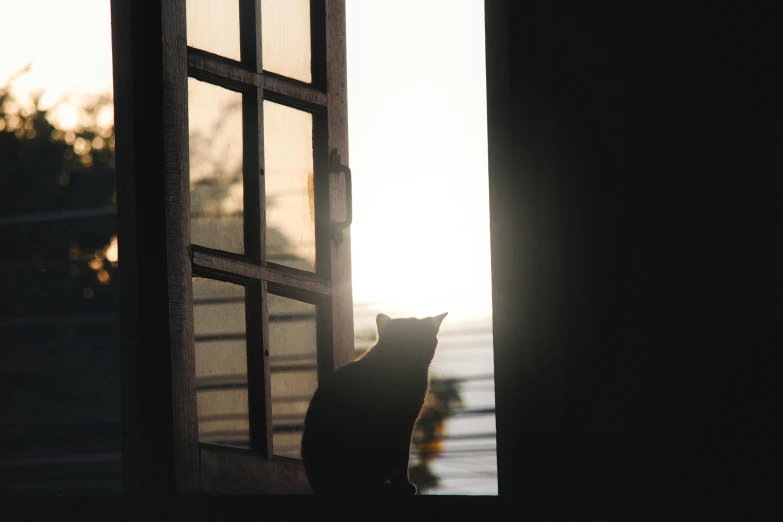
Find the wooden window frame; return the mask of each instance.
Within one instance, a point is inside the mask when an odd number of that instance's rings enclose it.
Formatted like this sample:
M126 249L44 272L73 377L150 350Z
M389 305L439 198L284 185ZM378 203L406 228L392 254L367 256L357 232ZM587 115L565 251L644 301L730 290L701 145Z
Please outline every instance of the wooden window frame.
M312 83L305 83L263 71L261 60L261 0L240 0L240 62L188 47L184 0L158 0L143 3L130 0L112 0L118 212L118 240L123 267L120 282L120 300L123 397L123 463L125 491L130 494L263 493L310 493L300 460L272 456L270 373L265 308L267 291L318 305L318 379L354 359L349 228L335 225L350 208L350 181L332 160L348 163L345 21L345 0L310 0ZM245 254L238 255L190 244L188 132L188 76L243 94L243 157ZM252 451L199 443L197 426L192 283L193 275L242 284L246 289L249 389ZM263 104L265 99L313 114L317 271L310 273L270 263L264 259Z

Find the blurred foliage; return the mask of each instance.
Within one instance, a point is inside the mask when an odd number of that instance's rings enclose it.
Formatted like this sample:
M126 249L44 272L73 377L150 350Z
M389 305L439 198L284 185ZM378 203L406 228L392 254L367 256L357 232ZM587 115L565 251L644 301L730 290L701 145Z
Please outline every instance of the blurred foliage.
M447 420L453 415L455 409L462 404L460 389L460 381L453 378L433 378L421 413L414 432L412 447L412 463L410 467L410 479L422 492L439 486L439 477L432 472L430 466L431 461L441 455L443 451L443 439Z
M33 107L25 107L12 95L12 83L0 89L0 220L14 216L18 221L0 225L0 273L4 297L0 304L0 317L53 316L68 313L104 312L116 308L116 264L107 259L116 233L116 218L110 211L115 204L114 127L81 126L68 130L57 128L49 119L52 108L41 111L38 97L33 98ZM94 121L101 110L112 107L110 95L97 97L83 109L86 119ZM60 217L86 210L87 216L62 219L49 213L60 213ZM102 214L88 215L107 208Z
M39 95L34 95L30 104L14 95L14 82L25 74L27 67L0 89L0 285L3 297L0 301L0 333L3 337L3 349L0 353L0 405L3 426L0 442L12 443L18 453L29 443L31 451L45 453L48 447L70 451L56 434L45 431L25 424L32 419L59 418L77 411L91 411L106 415L119 415L120 394L119 375L116 218L115 211L114 127L98 125L99 116L114 109L110 94L96 96L81 108L75 128L59 128L52 116L58 105L42 109ZM111 447L119 448L119 428L106 439ZM74 445L88 438L74 435Z

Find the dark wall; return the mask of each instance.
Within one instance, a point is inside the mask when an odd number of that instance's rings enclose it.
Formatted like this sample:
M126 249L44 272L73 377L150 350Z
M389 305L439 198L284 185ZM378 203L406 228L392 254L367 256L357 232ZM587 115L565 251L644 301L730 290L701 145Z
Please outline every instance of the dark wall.
M777 370L771 361L779 345L780 242L776 212L781 124L776 110L775 34L772 13L744 2L730 9L704 2L629 2L623 6L606 3L486 1L490 187L500 494L520 498L523 513L573 520L600 513L627 514L632 520L651 512L682 516L721 518L731 506L746 514L760 511L772 501L771 429L777 409L771 390Z

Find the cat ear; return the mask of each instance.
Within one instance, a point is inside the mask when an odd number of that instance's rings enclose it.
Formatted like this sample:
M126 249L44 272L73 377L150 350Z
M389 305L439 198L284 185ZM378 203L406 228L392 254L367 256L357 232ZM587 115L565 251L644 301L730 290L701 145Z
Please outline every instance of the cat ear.
M391 320L391 318L385 314L379 313L376 318L376 322L378 331L380 336L381 333L386 327Z
M434 317L430 317L429 320L431 321L435 328L436 332L438 331L442 322L448 314L448 312L444 313Z

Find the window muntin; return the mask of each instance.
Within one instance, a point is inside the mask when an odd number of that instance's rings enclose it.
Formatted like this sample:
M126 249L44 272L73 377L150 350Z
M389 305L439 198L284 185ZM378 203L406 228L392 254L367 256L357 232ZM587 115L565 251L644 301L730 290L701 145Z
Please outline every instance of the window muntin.
M310 2L239 2L241 59L228 53L221 56L208 46L187 48L191 147L204 144L205 150L190 150L192 271L197 281L231 281L245 286L245 381L239 363L241 349L235 347L231 362L238 372L229 379L212 353L212 371L223 376L226 383L206 382L216 378L199 374L195 386L222 385L235 387L233 396L226 395L220 405L225 412L199 411L200 440L203 467L216 476L230 472L220 468L221 459L213 459L222 446L233 446L232 451L281 463L298 462L304 414L320 374L333 368L330 270L334 236L330 223L332 200L328 155L327 97L322 87L300 83L319 76L310 72L320 66L310 57L326 55L312 52ZM267 74L258 54L259 32L286 29L293 28L297 43L289 46L293 35L275 35L263 52L275 74ZM196 324L196 357L211 357L201 352L199 328ZM260 5L262 22L267 8L270 12L266 22L259 24L256 9ZM193 316L198 320L200 305L194 294ZM221 423L225 429L205 429ZM267 470L259 460L248 460ZM229 336L241 337L240 328ZM325 15L323 7L315 12Z

